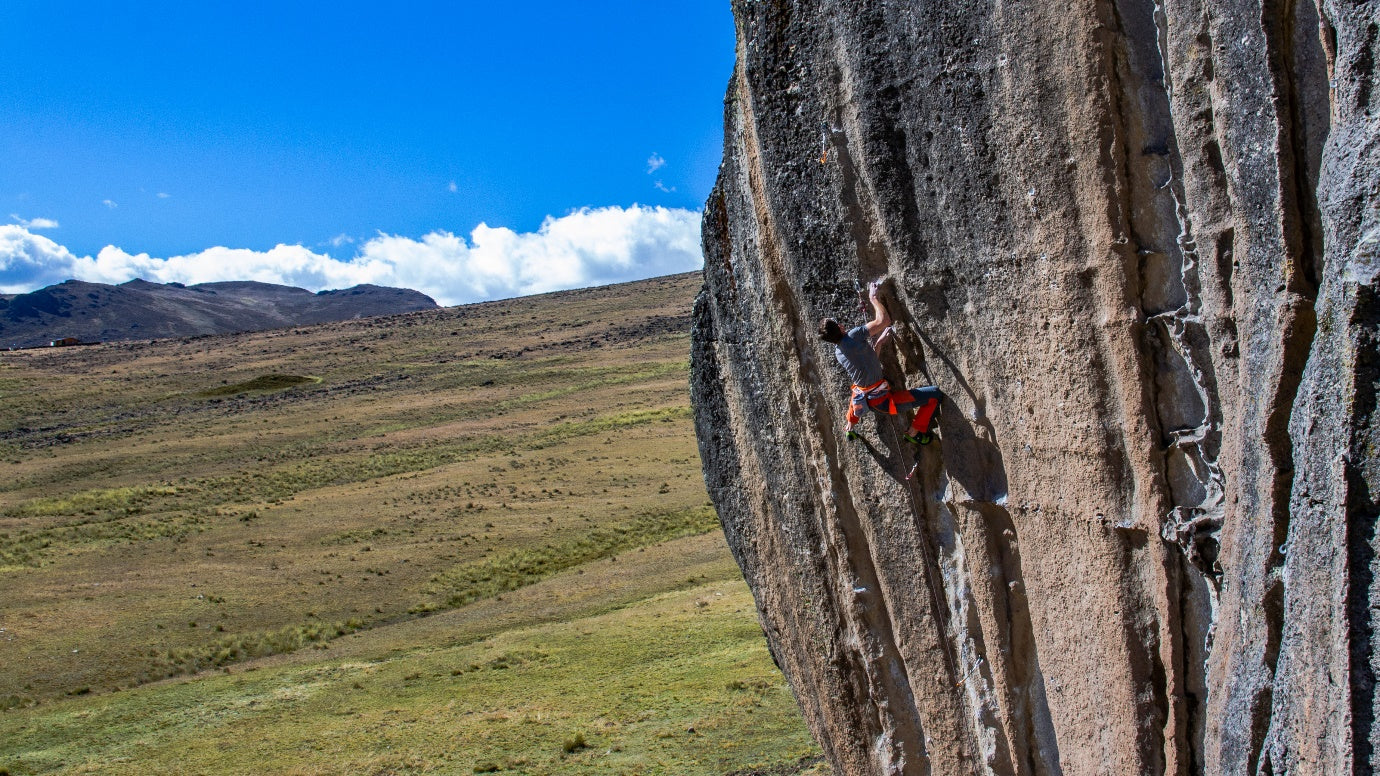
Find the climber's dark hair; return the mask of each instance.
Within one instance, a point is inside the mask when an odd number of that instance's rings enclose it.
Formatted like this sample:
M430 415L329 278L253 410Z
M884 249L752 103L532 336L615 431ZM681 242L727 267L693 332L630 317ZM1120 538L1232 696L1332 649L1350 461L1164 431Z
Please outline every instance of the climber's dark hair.
M818 331L821 338L828 342L836 344L840 342L844 339L845 335L839 324L833 318L824 318L819 322Z

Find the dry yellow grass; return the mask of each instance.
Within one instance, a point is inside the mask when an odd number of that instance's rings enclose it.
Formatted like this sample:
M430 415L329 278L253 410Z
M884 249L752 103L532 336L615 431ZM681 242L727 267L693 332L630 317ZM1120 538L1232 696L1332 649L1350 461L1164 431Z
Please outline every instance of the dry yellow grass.
M379 661L380 651L422 661L429 652L525 633L613 615L627 644L666 616L657 608L707 589L738 602L706 627L727 639L724 648L770 691L779 751L766 742L705 769L787 761L812 751L761 643L751 605L707 507L690 421L687 392L688 314L698 278L680 276L627 285L275 332L0 354L0 456L8 475L0 487L0 705L13 708L0 717L19 749L0 746L0 766L19 774L55 762L33 753L56 744L19 735L26 723L89 702L114 713L177 697L186 683L233 687L214 674L144 686L204 668L299 672L356 653ZM450 772L430 749L429 766L379 765L378 772ZM324 756L289 759L311 772L328 770ZM620 647L589 644L585 662ZM216 760L217 770L235 771L239 753ZM337 772L368 766L352 751ZM91 725L62 734L91 744ZM694 680L714 684L710 664Z

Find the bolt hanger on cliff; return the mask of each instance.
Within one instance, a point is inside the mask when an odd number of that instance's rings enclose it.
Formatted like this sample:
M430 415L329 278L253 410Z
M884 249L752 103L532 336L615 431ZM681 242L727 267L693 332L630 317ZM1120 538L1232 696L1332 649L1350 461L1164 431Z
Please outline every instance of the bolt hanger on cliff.
M931 425L943 394L936 386L893 391L884 376L879 354L892 337L891 318L879 295L880 281L869 283L867 298L875 315L870 321L847 332L832 317L820 320L818 331L822 339L834 345L836 359L849 375L853 382L847 419L847 439L855 440L861 437L855 428L864 413L875 412L897 415L901 409L916 405L916 412L908 431L903 437L907 442L924 446L932 440Z

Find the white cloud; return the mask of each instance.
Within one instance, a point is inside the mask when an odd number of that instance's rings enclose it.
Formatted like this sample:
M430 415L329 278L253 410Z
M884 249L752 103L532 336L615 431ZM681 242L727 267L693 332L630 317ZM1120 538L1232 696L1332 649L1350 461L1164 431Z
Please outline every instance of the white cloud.
M94 257L79 257L55 242L15 225L0 226L0 293L19 293L70 278L116 284L138 277L157 282L197 283L228 280L253 280L297 286L314 291L368 283L417 289L445 305L626 281L692 270L702 266L698 213L682 209L633 205L629 207L582 208L559 218L548 217L536 232L526 233L480 224L465 238L442 230L416 238L381 233L359 246L352 258L340 259L299 246L282 244L266 251L214 247L191 255L157 258L108 245Z
M647 174L652 174L667 164L666 160L657 153L653 152L647 161Z
M105 199L101 202L109 209L114 209L118 207L118 203L115 202L109 199Z
M676 191L676 187L667 187L662 180L657 180L654 184L655 188L665 193L673 193Z
M10 214L11 219L24 229L31 230L54 229L59 227L59 223L53 219L43 218L25 219L16 214Z
M454 193L458 193L458 184L453 180L449 182L447 187L449 192Z
M343 233L337 235L326 242L333 247L339 248L356 242L355 238Z
M22 225L0 225L0 293L20 293L71 278L78 258L65 248L46 237L33 234Z
M155 195L161 199L166 199L170 197L169 193L163 192L159 192Z

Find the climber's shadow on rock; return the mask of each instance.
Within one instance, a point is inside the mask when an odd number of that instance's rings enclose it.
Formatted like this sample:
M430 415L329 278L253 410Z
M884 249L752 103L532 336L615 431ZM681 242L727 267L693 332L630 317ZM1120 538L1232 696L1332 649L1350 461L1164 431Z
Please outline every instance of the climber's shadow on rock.
M937 384L924 357L927 350L944 364L958 389L966 394L973 408L971 423L952 396L953 386L938 386L946 392L937 419L937 425L944 452L943 460L948 476L962 486L972 500L1004 504L1009 488L1003 460L995 439L995 429L986 414L985 399L977 394L952 359L918 328L913 326L908 329L921 341L913 344L908 337L897 337L897 350L908 364L918 365L919 369L932 384Z
M1000 584L992 586L993 604L1007 615L999 620L997 633L982 633L979 626L975 635L983 653L992 654L994 649L1010 657L1000 662L1004 684L1023 687L1024 712L1032 722L1028 738L1008 742L1023 753L1009 752L1012 757L1029 756L1041 761L1051 773L1058 773L1058 743L1054 736L1026 593L1017 528L1007 508L1008 479L994 426L986 413L985 399L977 394L953 360L916 326L908 327L919 342L908 337L897 337L897 350L906 365L916 366L932 384L936 384L924 358L927 352L944 364L949 380L939 387L946 392L937 421L939 441L933 446L921 449L919 467L927 474L918 479L931 487L939 487L941 473L965 492L950 491L938 498L954 501L981 515L983 528L980 536L991 558L1001 566ZM984 661L976 668L987 682L995 682L993 660ZM973 410L967 416L954 398L955 390L966 396ZM931 517L916 516L923 524Z
M890 447L879 447L875 445L865 436L860 436L858 440L880 467L889 472L898 479L905 475L905 460ZM885 435L884 425L886 421L886 416L879 416L877 420L877 427L879 435ZM895 435L899 441L899 434Z
M962 486L973 501L1005 504L1008 490L1008 481L1001 452L995 441L995 433L990 421L985 417L983 404L974 396L978 426L964 417L962 410L951 397L945 396L938 423L939 435L945 448L944 463L948 476Z

